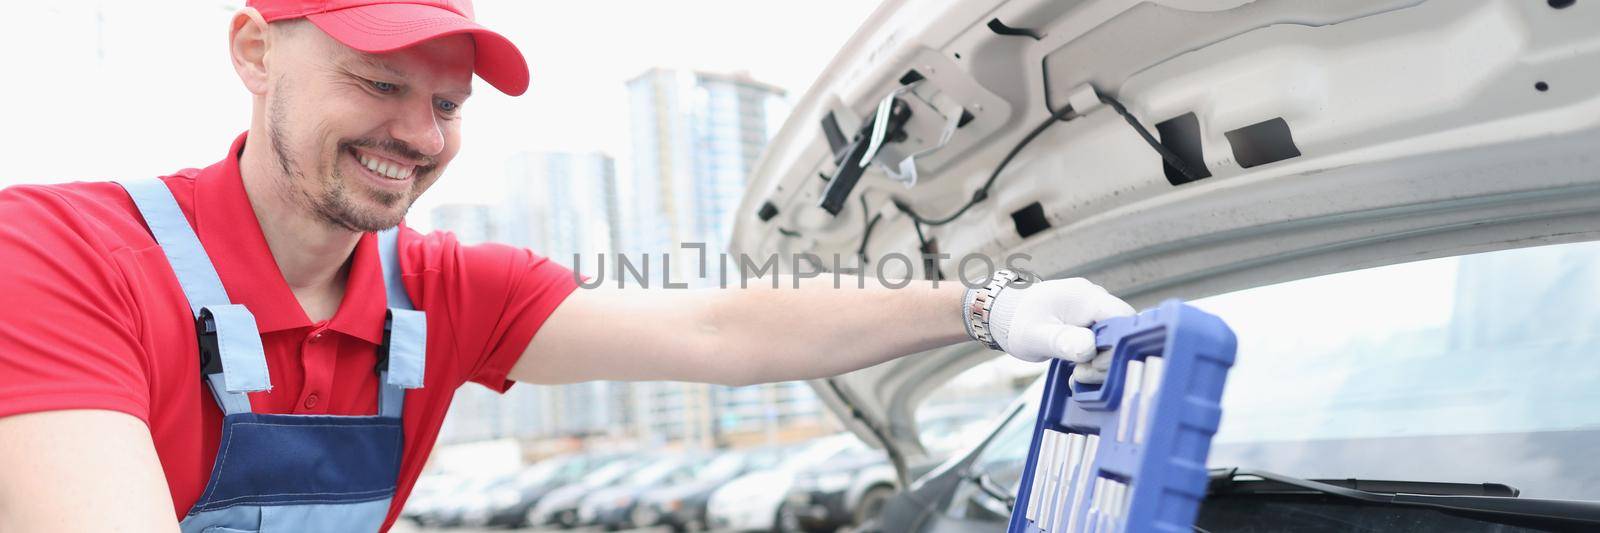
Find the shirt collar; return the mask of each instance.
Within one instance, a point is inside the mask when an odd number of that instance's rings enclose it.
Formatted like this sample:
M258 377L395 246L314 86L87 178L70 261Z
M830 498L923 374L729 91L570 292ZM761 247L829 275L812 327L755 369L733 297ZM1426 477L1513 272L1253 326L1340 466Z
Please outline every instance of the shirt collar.
M246 141L246 133L235 139L225 159L201 171L196 179L195 206L196 232L216 269L233 303L245 305L255 317L259 330L264 333L314 326L285 280L269 249L242 182L238 160ZM353 252L344 298L328 324L329 328L376 344L380 344L386 308L381 269L374 233L364 233Z

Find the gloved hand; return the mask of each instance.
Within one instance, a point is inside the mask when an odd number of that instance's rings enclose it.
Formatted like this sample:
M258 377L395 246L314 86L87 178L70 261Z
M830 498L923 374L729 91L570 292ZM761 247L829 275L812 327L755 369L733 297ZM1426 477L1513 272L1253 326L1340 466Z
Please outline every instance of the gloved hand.
M1041 362L1053 357L1076 362L1072 379L1082 383L1099 383L1104 381L1111 360L1109 352L1097 357L1094 334L1085 326L1111 317L1135 314L1133 308L1098 285L1081 278L1040 281L1025 287L1014 287L1001 290L995 298L990 313L990 332L1003 351L1024 361Z

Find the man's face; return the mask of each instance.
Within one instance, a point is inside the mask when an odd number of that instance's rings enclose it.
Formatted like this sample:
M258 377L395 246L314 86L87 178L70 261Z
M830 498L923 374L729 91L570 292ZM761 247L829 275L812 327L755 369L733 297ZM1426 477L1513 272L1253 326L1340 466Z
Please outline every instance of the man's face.
M307 22L273 23L274 43L267 62L271 85L265 98L268 138L283 174L279 189L293 203L307 208L320 221L337 228L355 231L375 231L399 225L410 206L437 178L459 149L460 108L470 93L474 47L470 36L458 35L436 39L409 48L382 54L367 54L346 47Z

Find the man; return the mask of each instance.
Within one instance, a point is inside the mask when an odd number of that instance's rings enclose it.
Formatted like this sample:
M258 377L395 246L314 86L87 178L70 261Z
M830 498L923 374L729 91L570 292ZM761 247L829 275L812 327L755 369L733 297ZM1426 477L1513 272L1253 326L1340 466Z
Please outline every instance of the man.
M967 291L959 284L913 284L903 289L833 290L817 279L797 289L756 288L695 291L578 290L571 272L528 251L497 245L462 246L450 234L421 234L399 226L412 202L436 181L461 146L460 124L474 73L504 93L521 94L528 85L528 68L512 43L474 23L468 0L397 2L366 0L252 0L231 21L228 53L252 101L252 123L217 164L160 178L12 188L0 193L0 293L7 297L0 319L0 531L338 531L388 528L425 463L455 388L470 380L503 392L512 382L567 383L588 380L683 380L737 385L835 375L973 337L1028 361L1060 356L1083 362L1095 355L1089 323L1133 310L1083 279L1013 286L1003 271L983 290Z

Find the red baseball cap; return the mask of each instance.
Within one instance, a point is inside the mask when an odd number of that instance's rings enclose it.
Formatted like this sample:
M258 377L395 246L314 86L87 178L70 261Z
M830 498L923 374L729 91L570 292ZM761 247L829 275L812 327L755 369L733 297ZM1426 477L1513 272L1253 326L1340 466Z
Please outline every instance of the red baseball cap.
M524 94L529 84L529 72L522 54L508 39L475 23L470 0L248 0L246 5L256 9L267 22L304 18L346 46L368 53L383 53L408 47L431 39L458 34L469 34L474 38L476 49L474 71L481 78L504 93L514 96Z

